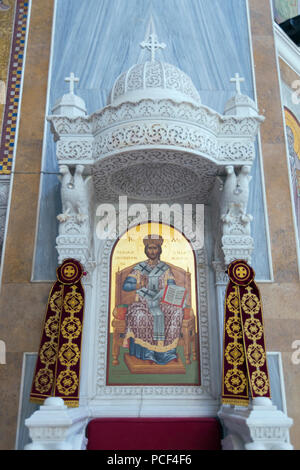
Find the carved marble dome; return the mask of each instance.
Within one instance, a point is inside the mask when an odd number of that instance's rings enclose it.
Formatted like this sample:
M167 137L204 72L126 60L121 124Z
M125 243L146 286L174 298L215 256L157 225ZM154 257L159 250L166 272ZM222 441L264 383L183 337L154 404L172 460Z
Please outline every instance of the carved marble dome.
M125 102L137 102L143 99L152 99L156 100L165 99L169 99L179 102L188 102L197 105L201 105L201 100L198 92L189 76L173 65L162 61L154 60L132 66L129 70L121 74L117 79L114 84L107 103L116 106Z
M225 106L224 115L258 116L258 110L255 102L248 96L244 94L238 93L236 95L229 99Z
M239 76L239 73L236 73L234 78L231 78L230 81L235 83L236 87L236 94L231 98L226 103L224 111L224 115L247 116L251 116L258 117L258 110L255 102L248 96L242 93L241 92L241 83L245 81L245 79Z

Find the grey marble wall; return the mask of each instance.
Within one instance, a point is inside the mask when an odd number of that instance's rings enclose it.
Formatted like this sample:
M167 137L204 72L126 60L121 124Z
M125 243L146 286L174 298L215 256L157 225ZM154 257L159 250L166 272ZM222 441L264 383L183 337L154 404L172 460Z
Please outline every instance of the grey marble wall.
M236 71L246 78L241 90L252 97L254 96L248 28L246 0L65 0L57 0L56 19L52 65L49 78L50 96L48 113L50 113L55 101L69 89L63 79L72 71L81 78L76 93L85 100L89 114L103 107L116 78L134 64L145 61L147 52L139 47L139 43L144 39L149 19L152 14L158 36L167 46L164 50L158 52L157 58L173 64L189 74L200 93L202 103L222 113L226 102L233 94L234 87L230 80ZM34 273L34 280L55 280L55 269L57 265L57 256L55 248L55 238L57 229L56 216L60 208L59 187L55 173L57 169L54 144L48 127L46 138L46 151L44 157L43 177ZM253 169L254 176L251 191L249 210L255 217L254 234L256 249L253 259L253 265L257 274L257 279L269 279L269 270L261 182L260 168L258 162Z

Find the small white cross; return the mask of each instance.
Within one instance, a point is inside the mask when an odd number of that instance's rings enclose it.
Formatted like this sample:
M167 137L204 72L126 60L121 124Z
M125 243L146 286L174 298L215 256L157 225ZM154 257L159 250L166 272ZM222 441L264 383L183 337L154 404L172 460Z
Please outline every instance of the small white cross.
M230 81L231 82L236 83L236 90L237 94L241 94L241 83L245 81L245 79L239 76L239 73L236 73L235 76L235 78L231 78Z
M70 75L70 77L66 77L65 80L65 81L70 83L70 93L73 94L74 94L74 83L78 83L79 82L79 78L75 77L74 73L72 72Z
M165 43L160 43L159 44L158 39L155 33L150 33L148 39L149 40L141 42L140 45L143 48L147 48L151 53L151 60L152 62L155 61L155 53L157 49L163 49L167 46L166 45Z

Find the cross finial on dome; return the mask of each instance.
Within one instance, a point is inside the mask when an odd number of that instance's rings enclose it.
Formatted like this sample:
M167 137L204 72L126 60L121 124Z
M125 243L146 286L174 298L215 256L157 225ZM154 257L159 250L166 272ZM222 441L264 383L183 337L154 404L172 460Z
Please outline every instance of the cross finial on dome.
M237 94L241 94L241 83L245 81L245 78L239 76L239 73L236 73L234 78L231 78L230 81L236 84L236 92Z
M151 15L150 24L147 30L150 30L147 37L147 35L146 34L146 38L143 42L139 43L142 48L147 48L151 53L151 61L154 62L155 60L155 53L157 49L163 49L167 46L166 45L165 43L159 43L158 38L155 32L154 24L152 16Z
M65 80L65 81L70 83L70 94L74 94L74 83L78 83L79 82L79 78L77 76L76 78L73 72L70 75L70 77L66 77Z

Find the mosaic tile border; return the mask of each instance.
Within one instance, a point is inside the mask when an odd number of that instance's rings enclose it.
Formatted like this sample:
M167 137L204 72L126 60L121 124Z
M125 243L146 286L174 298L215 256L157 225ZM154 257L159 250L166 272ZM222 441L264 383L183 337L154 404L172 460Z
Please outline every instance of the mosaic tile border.
M7 87L6 102L3 119L1 143L0 146L0 174L10 174L12 169L14 150L16 143L16 133L20 104L20 97L23 67L25 49L26 35L28 24L29 0L17 0L15 10L14 26L11 51Z

